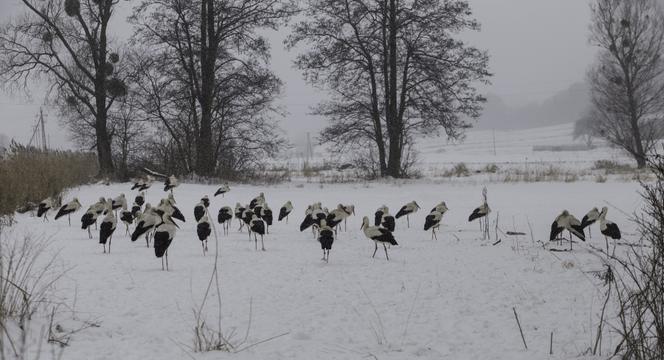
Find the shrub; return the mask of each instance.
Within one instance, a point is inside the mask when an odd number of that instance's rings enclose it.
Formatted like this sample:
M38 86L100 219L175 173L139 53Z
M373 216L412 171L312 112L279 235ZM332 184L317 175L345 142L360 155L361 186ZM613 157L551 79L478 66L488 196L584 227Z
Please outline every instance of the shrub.
M21 146L14 143L6 156L0 160L0 209L0 216L11 215L19 207L31 203L37 203L48 197L58 197L65 189L83 184L91 181L98 172L97 162L94 154L88 153L63 151L47 152Z
M470 172L465 163L458 163L451 169L445 172L444 175L446 177L450 177L454 176L459 177L465 177L470 175Z

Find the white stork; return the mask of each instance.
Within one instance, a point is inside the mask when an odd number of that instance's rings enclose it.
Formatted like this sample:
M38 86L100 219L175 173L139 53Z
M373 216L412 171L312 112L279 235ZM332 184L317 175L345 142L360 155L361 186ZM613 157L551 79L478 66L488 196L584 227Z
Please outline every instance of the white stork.
M154 229L154 228L160 220L159 216L155 213L151 207L150 203L146 203L145 210L143 213L138 212L136 216L136 225L134 230L131 236L131 241L135 241L141 236L145 233L146 243L146 247L149 247L149 241L150 231Z
M203 249L204 256L208 250L208 238L211 233L211 225L207 215L205 215L201 218L200 218L197 224L197 234L200 241Z
M443 213L438 211L434 210L428 215L427 215L425 219L424 230L427 231L430 229L432 230L432 235L431 240L435 239L438 240L437 237L435 230L440 228L440 223L442 219Z
M65 215L69 216L68 217L70 227L71 226L71 222L70 215L75 212L79 210L82 206L77 198L74 198L73 200L66 204L61 207L55 216L55 220Z
M286 219L286 223L288 223L288 218L293 209L293 206L290 200L283 205L280 209L278 220L278 221L282 221L285 217Z
M320 226L318 240L321 245L321 249L323 250L323 257L321 260L325 261L326 263L329 262L329 253L332 247L334 240L334 232L327 224L325 220L322 220Z
M174 187L179 186L179 182L177 178L173 175L172 175L167 178L166 179L164 183L164 191L166 192L170 191L172 195Z
M397 213L395 217L397 219L405 215L407 219L408 229L409 227L409 215L416 213L420 208L416 201L413 201L403 206Z
M228 206L224 206L219 210L218 217L218 223L222 224L222 227L225 234L228 234L228 231L230 227L230 223L233 217L233 209Z
M607 256L609 251L608 248L608 236L614 240L614 252L615 250L615 241L621 239L621 233L619 228L616 224L609 220L606 220L606 215L608 211L608 207L603 207L601 212L599 216L600 227L600 231L605 237L606 246L607 250Z
M380 221L380 225L385 228L391 232L395 232L395 217L391 215L390 215L388 206L384 206L383 209L383 213Z
M600 214L599 210L595 207L589 211L582 219L581 223L581 227L585 229L587 226L589 230L589 237L592 237L590 225L594 224L599 218Z
M550 241L554 241L559 234L564 230L568 230L570 234L570 250L572 250L572 234L574 235L583 241L585 241L585 237L583 229L581 226L581 222L566 210L564 210L561 214L557 216L551 226Z
M37 217L42 217L43 215L43 221L48 221L47 216L47 212L52 209L54 201L50 196L39 203L37 213Z
M254 214L251 219L249 225L250 230L254 233L255 245L255 250L257 250L257 233L261 236L262 251L265 251L264 243L265 227L265 222Z
M228 183L223 184L225 185L220 186L216 192L215 192L214 196L222 195L223 198L224 194L229 192L230 190Z
M108 253L110 254L111 250L111 246L112 236L116 228L117 223L115 215L112 209L112 202L108 207L105 215L99 228L100 233L99 236L99 243L104 245L104 253L106 253L106 244L108 241Z
M386 229L380 227L374 226L370 226L369 219L367 216L365 216L361 227L366 237L374 242L375 248L372 258L375 257L379 242L383 245L387 260L389 260L389 257L387 249L386 244L394 245L398 245L392 233Z
M154 242L155 256L162 259L162 270L164 270L164 258L166 264L165 268L168 272L168 248L172 242L176 233L178 227L169 214L165 213L161 210L157 210L161 214L160 223L156 226L154 236Z

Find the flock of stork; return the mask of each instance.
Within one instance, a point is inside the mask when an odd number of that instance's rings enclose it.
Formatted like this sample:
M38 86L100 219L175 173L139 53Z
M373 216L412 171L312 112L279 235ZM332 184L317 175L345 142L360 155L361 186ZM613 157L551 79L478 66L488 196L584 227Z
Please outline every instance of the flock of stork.
M110 253L112 240L119 218L126 226L126 236L130 234L129 226L134 225L130 240L135 241L144 235L147 247L152 243L156 257L162 260L162 270L168 270L168 248L172 242L179 227L175 220L185 222L185 217L176 204L173 189L180 184L175 176L167 177L164 183L164 191L169 193L155 207L146 202L145 191L154 183L154 178L149 176L135 181L131 189L139 191L130 209L124 194L106 199L102 197L88 208L81 218L81 226L92 239L91 226L97 227L98 218L103 215L99 229L99 243L103 245L103 253ZM224 234L228 234L233 216L240 223L239 232L246 226L250 241L253 235L255 247L258 251L258 235L261 240L261 250L265 251L264 237L273 223L273 213L266 201L265 194L261 193L244 206L237 202L235 209L224 205L218 212L217 221L222 227ZM319 242L323 253L323 261L328 262L331 249L338 231L343 223L345 231L347 218L355 214L355 205L339 205L330 211L319 202L307 206L305 217L300 226L300 232L311 228L314 236ZM563 230L568 230L570 247L572 251L572 234L585 242L584 229L599 221L600 231L605 237L608 252L608 237L619 240L621 236L617 225L606 219L607 207L600 211L595 207L580 221L566 210L557 216L551 227L550 241L562 241ZM388 207L383 205L375 211L373 226L367 216L363 217L361 228L365 236L375 243L374 258L380 243L384 248L386 259L389 260L388 247L398 244L393 234L396 226L396 219L406 216L407 227L411 227L409 217L421 208L416 201L404 204L394 216L390 214ZM206 194L194 208L194 215L197 225L197 232L204 256L208 250L207 243L213 227L210 221L208 209L211 203ZM433 208L425 218L424 231L431 230L431 239L437 239L436 230L440 228L443 216L449 209L444 201ZM469 223L479 218L481 230L488 234L490 209L486 199L486 189L483 191L483 204L474 209L468 219ZM67 215L71 226L70 216L82 207L79 199L75 198L59 208L55 216L56 220ZM54 209L55 199L47 198L38 205L37 215L47 221L48 212ZM277 221L287 221L294 207L289 200L280 209ZM223 195L231 190L226 183L216 191L214 196Z

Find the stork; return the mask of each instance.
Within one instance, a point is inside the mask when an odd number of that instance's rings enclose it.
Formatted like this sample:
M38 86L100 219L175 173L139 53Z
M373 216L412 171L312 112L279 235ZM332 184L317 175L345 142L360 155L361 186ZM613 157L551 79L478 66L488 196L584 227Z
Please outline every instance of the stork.
M98 202L90 206L82 217L81 220L83 230L88 230L89 238L92 239L90 227L92 224L96 224L98 218L101 213L107 208L107 204L105 198L101 197Z
M320 226L318 240L321 245L321 248L323 252L323 256L322 261L329 262L329 253L332 247L334 240L334 231L327 224L326 220L322 220Z
M47 216L47 212L52 209L53 205L53 200L50 196L39 203L37 213L37 217L42 217L43 215L43 221L48 221Z
M141 192L135 197L135 201L134 202L140 207L142 207L144 205L145 201L145 192Z
M254 207L259 205L265 203L265 197L263 192L261 192L258 196L251 200L249 207L252 211Z
M437 237L435 230L440 228L440 223L442 219L443 213L438 211L434 210L428 215L427 215L425 219L424 230L427 231L430 229L432 230L432 235L431 240L435 239L438 240Z
M337 231L337 227L347 218L348 214L340 203L337 208L332 210L326 217L325 219L321 220L321 223L325 221L326 226L334 230L335 235ZM319 228L319 233L322 226L321 224Z
M131 236L131 241L135 241L141 236L145 233L146 243L146 247L150 248L149 247L149 239L150 231L154 229L154 228L160 220L156 213L154 213L152 207L151 209L150 203L146 203L145 210L142 214L139 212L136 218L137 220L135 229Z
M228 234L228 231L230 227L230 223L233 217L233 211L229 206L225 206L220 209L218 215L218 222L221 224L225 234Z
M196 221L199 222L202 217L206 214L206 208L203 202L201 200L194 208L194 216Z
M65 215L69 216L68 217L69 224L71 227L71 222L70 215L75 212L79 210L82 206L77 198L74 198L73 200L66 204L61 207L55 216L55 220Z
M228 183L223 184L225 185L220 186L216 192L215 192L214 196L222 195L223 198L224 194L229 192L230 190Z
M594 224L599 218L600 214L599 210L595 207L589 211L582 219L581 223L581 227L585 229L587 226L589 230L589 237L592 237L590 225Z
M380 225L385 228L391 232L395 232L395 220L394 216L390 215L389 212L389 208L385 205L383 208L383 213L381 218Z
M255 250L257 250L257 233L261 236L262 251L265 251L264 243L265 227L265 222L261 219L259 219L254 213L249 224L250 231L254 233L255 245Z
M205 215L198 220L197 227L197 234L202 246L203 250L204 256L208 250L208 238L211 233L211 225L207 215Z
M124 193L122 193L117 197L111 200L111 208L112 210L116 210L122 207L126 208L127 206L127 202Z
M154 179L151 175L147 175L145 179L140 185L137 189L142 192L143 192L150 188L151 187L154 180Z
M249 240L251 240L251 234L252 230L251 226L251 222L254 217L258 218L255 213L251 210L247 209L243 212L242 216L242 220L247 227L248 231Z
M133 203L135 204L132 204L131 211L132 216L135 218L137 213L140 211L141 211L141 205L136 204L138 203Z
M173 175L172 175L167 178L166 179L164 183L164 191L166 192L170 191L172 195L174 187L179 186L179 182L177 178Z
M395 217L397 219L405 215L407 219L408 229L409 227L409 215L416 213L420 208L418 204L414 201L411 202L403 206L397 213Z
M234 214L236 219L238 219L240 226L238 230L239 231L241 231L244 224L242 217L243 214L246 209L247 208L243 206L238 202L235 207Z
M168 249L172 242L176 233L178 226L169 214L165 213L161 210L157 210L161 217L160 223L156 226L154 236L154 242L155 256L162 259L162 270L164 270L164 258L166 266L165 268L168 272Z
M300 230L301 232L312 226L315 223L313 215L313 210L314 210L312 205L309 205L307 209L305 211L305 217L300 226Z
M111 250L111 246L112 236L116 228L117 223L115 215L112 209L112 201L108 207L105 215L99 228L100 233L99 236L99 243L104 245L104 253L106 253L106 244L108 241L108 253L110 254Z
M120 213L120 220L125 224L126 228L126 230L125 235L129 235L129 225L133 224L134 216L132 213L132 211L130 211L125 208L124 207Z
M485 239L488 237L489 233L488 219L488 215L491 211L489 206L485 201L483 204L473 210L473 211L469 216L468 221L471 222L475 220L475 219L479 219L480 229L482 232Z
M383 205L377 209L374 215L374 225L376 226L380 226L382 221L383 214L385 213L385 209L387 209L387 205Z
M561 233L565 228L570 234L570 252L572 249L572 234L574 235L583 241L585 241L585 237L583 229L581 226L581 222L572 215L565 209L561 214L557 216L551 226L550 241L556 240L557 235Z
M293 206L290 200L283 205L280 209L278 220L278 221L282 221L285 217L286 223L288 223L288 218L293 209Z
M260 218L265 221L266 229L266 233L269 234L269 227L272 226L273 222L273 215L272 211L266 203L265 202L262 206L260 213Z
M612 221L606 220L606 215L608 211L608 207L603 207L601 212L598 218L600 223L600 231L605 237L606 246L607 250L607 256L609 251L608 242L608 236L614 240L614 252L615 250L615 241L621 239L621 233L619 227L614 223Z
M386 229L376 226L370 226L369 219L367 216L364 216L363 221L361 228L368 239L374 241L375 245L375 249L372 258L375 257L378 247L379 242L383 245L387 260L389 261L389 257L387 249L386 244L394 245L398 245L392 233Z
M350 205L342 205L343 208L348 215L345 219L344 217L344 231L347 231L347 218L352 215L354 216L355 214L355 206L352 204L348 204Z

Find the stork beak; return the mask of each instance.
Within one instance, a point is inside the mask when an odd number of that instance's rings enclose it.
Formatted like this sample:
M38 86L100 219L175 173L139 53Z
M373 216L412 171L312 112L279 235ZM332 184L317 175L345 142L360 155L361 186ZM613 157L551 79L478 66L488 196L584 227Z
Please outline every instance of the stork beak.
M172 222L176 227L176 228L180 229L180 228L176 222L172 221Z

